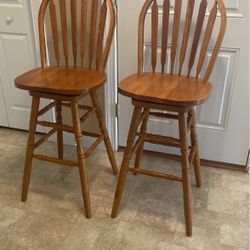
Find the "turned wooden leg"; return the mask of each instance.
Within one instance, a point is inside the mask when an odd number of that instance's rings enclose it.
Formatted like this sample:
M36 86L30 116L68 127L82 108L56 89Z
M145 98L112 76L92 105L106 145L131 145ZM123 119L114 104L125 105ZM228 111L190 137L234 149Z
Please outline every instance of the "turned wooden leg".
M84 155L84 152L82 144L82 137L80 119L79 114L78 103L73 101L72 103L71 101L71 106L73 125L74 131L77 149L79 168L80 179L81 183L82 195L84 203L86 215L87 218L91 218L91 209L89 191L87 176L86 171Z
M192 218L191 197L191 192L190 177L189 173L190 169L189 163L188 152L187 131L187 123L185 117L185 113L179 113L179 130L181 146L181 155L182 161L181 159L182 167L182 172L183 186L184 206L185 218L186 228L186 232L187 236L191 236L192 234Z
M37 124L37 118L39 110L40 98L38 97L33 97L32 100L32 105L30 118L29 131L28 143L26 153L26 157L24 170L23 177L22 191L22 195L21 199L23 202L27 200L27 197L29 188L31 173L32 164L33 152L34 148L33 148L35 140L35 135Z
M194 168L196 180L196 183L197 187L201 187L202 183L201 175L200 164L200 160L199 151L197 135L196 128L196 116L194 108L190 111L192 116L191 134L191 142L192 146L195 145L196 145L196 152L194 158Z
M106 127L104 119L98 99L95 91L94 91L90 93L90 94L93 105L95 108L96 109L96 113L100 128L101 132L102 133L104 137L104 141L107 153L111 164L112 168L114 174L117 174L118 170L117 166L116 161L113 150L108 133Z
M58 129L57 132L57 141L58 157L61 159L63 159L63 133L62 129ZM60 101L58 101L56 105L56 120L57 124L61 126L62 124L62 106Z
M134 143L140 117L142 108L140 107L135 107L134 110L132 119L128 136L127 142L127 146L124 153L123 160L122 162L117 185L112 210L111 217L114 218L117 216L117 211L118 211L121 199L124 189L128 171L129 165L132 155L132 148Z
M144 144L144 140L142 137L142 140L137 150L135 160L135 169L139 169L141 165L142 156L143 152ZM145 118L143 119L142 124L140 130L140 134L142 134L142 136L145 132L146 134L148 120L149 116L149 110L145 110L146 114L145 113ZM137 175L135 172L134 175Z

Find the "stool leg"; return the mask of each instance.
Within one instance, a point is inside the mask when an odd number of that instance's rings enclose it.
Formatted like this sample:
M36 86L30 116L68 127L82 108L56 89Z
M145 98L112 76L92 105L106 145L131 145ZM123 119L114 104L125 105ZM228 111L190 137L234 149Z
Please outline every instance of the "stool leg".
M191 236L192 234L192 219L191 198L191 190L190 181L189 170L190 170L188 154L187 131L187 123L185 117L185 113L179 113L179 130L181 146L181 150L182 160L181 159L182 167L182 172L183 186L184 206L185 218L186 228L186 232L187 236Z
M38 97L32 97L32 105L30 118L29 131L28 143L26 151L26 157L24 170L23 177L22 191L22 195L21 199L23 202L27 200L27 197L29 188L31 173L32 164L33 152L34 148L33 148L35 140L35 135L37 124L37 118L39 110L40 98Z
M123 160L122 162L117 185L113 205L111 216L113 218L117 217L117 213L120 203L121 199L124 189L128 171L129 165L132 155L132 148L134 143L139 121L142 108L140 107L135 107L134 110L132 119L128 136L127 145L127 146L124 153Z
M200 166L199 146L198 144L196 128L196 116L195 111L193 108L191 112L192 117L191 134L191 140L192 146L195 145L196 145L196 152L194 158L194 168L196 180L196 183L197 187L201 187L202 183L201 173Z
M144 138L142 138L142 140L137 150L135 160L135 169L139 169L141 165L142 156L143 152L144 144ZM147 129L147 125L149 116L149 110L145 110L146 114L145 113L145 118L143 120L140 130L140 134L144 134L145 133ZM137 175L135 172L134 175Z
M118 170L117 166L116 161L113 150L108 133L106 127L104 119L98 99L95 91L94 91L90 93L90 94L93 105L95 107L96 111L96 113L100 128L101 132L104 137L104 141L107 153L111 164L112 168L114 174L117 174Z
M87 218L91 218L91 209L89 191L87 176L86 171L84 155L84 152L82 144L81 124L80 121L78 103L73 101L71 102L71 106L73 125L74 131L77 149L79 168L80 179L81 183L82 195L84 203L86 215Z
M60 129L58 129L57 134L57 141L58 157L61 159L63 159L63 131ZM61 126L62 124L62 108L61 101L58 101L56 105L56 120L57 124Z

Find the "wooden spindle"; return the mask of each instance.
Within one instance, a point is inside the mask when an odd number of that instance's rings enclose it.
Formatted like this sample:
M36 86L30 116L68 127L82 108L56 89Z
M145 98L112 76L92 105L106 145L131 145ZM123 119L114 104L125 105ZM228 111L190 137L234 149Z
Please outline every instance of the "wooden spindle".
M167 54L168 36L169 17L170 4L169 0L164 0L163 5L162 28L162 46L161 59L162 69L162 73L164 73L165 69Z
M151 60L153 73L155 73L156 66L157 62L157 53L158 29L158 7L157 2L158 1L154 0L152 7L152 11L151 26L152 31L151 32L151 51L152 49L151 58L152 56Z
M103 61L103 46L104 32L106 20L107 14L107 7L106 0L104 0L102 5L101 10L99 26L98 36L96 58L96 69L99 70L101 65Z
M205 33L203 42L199 59L196 70L196 78L198 78L200 73L203 66L203 65L205 58L207 50L210 40L215 22L217 14L217 1L215 1L215 3L210 13L208 21L207 26Z
M148 10L153 1L154 0L147 0L144 4L142 9L140 13L139 19L138 32L138 74L141 75L142 75L143 71L143 56L144 50L143 52L144 44L144 29L145 17Z
M207 82L212 72L215 62L216 59L220 48L225 34L227 23L227 16L224 4L224 2L220 0L217 0L218 5L220 10L221 20L221 24L219 33L214 49L210 60L209 63L204 79L204 82Z
M38 21L39 39L40 50L41 64L43 68L44 68L47 62L46 61L46 52L45 39L44 22L45 14L49 1L50 0L44 0L41 4L39 11L38 17Z
M76 0L71 0L71 21L72 43L72 47L74 62L74 67L76 67L77 63L77 4Z
M81 0L81 46L80 50L81 58L81 67L83 67L84 63L84 59L86 46L86 42L87 24L87 9L88 5L87 4L87 0Z
M107 0L107 4L109 11L109 29L105 45L103 60L102 67L104 72L106 66L110 50L113 37L115 29L115 19L116 19L115 15L115 11L114 6L112 0Z
M191 51L189 63L188 76L190 76L191 71L193 67L197 51L199 42L205 17L207 6L207 0L202 0L201 4L200 4L198 16L196 25L194 37L192 46L192 50Z
M180 76L181 74L182 69L186 54L187 46L190 33L191 24L193 15L194 7L195 0L189 0L188 3L186 14L185 24L183 33L183 37L182 42L180 56L179 73Z
M179 35L180 17L181 14L182 0L177 0L175 1L174 12L174 18L173 29L172 40L171 57L171 74L173 74L174 70L176 56L177 50L178 39Z
M68 66L68 41L67 24L67 20L66 7L65 0L60 0L60 9L61 25L62 35L63 47L64 55L66 66Z
M97 19L98 1L99 0L92 0L91 16L90 31L89 49L89 69L93 68L92 67L92 64L94 52L95 42L96 33Z
M57 64L58 67L60 63L59 40L59 36L57 22L57 18L55 5L53 0L50 0L49 9L51 25L53 40L54 47L55 57Z

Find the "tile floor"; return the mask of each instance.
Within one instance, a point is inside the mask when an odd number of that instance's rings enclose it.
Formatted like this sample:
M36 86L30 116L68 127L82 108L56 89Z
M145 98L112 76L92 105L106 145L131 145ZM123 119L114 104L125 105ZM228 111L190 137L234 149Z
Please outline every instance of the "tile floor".
M67 250L98 249L129 249L182 250L186 249L223 250L231 250L235 249L244 250L249 249L249 175L238 172L202 167L203 185L201 189L197 189L194 184L194 177L192 173L193 211L193 237L188 239L185 235L183 212L182 189L180 183L156 179L149 177L129 175L120 213L117 219L111 219L110 214L117 177L112 175L107 156L103 150L96 151L87 161L88 174L90 186L93 218L89 220L84 217L81 197L78 170L51 164L44 162L34 161L29 197L25 204L20 201L22 175L27 134L22 132L0 128L0 249L33 249L63 249ZM179 164L173 161L144 157L144 166L163 170L167 170L172 174L180 171ZM40 150L44 152L55 153L55 144L48 143ZM65 146L65 155L71 159L75 157L74 147ZM116 157L119 166L122 157L122 153L117 153Z

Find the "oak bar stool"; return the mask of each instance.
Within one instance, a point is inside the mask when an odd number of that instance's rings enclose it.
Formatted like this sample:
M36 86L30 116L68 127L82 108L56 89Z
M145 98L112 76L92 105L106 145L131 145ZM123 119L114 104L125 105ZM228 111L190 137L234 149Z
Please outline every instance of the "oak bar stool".
M186 231L187 236L192 236L191 192L189 171L192 164L194 164L197 188L201 186L200 163L196 129L195 105L204 103L208 98L211 92L212 87L208 80L211 74L220 47L223 39L226 27L226 13L223 1L219 0L208 1L206 0L188 0L182 36L180 35L182 0L175 0L173 10L173 27L170 29L170 11L172 7L169 0L164 0L162 7L162 32L160 48L161 50L161 72L156 74L157 56L159 49L158 38L159 8L157 0L146 0L139 17L138 41L138 73L128 77L119 84L119 92L124 95L131 98L134 106L134 110L127 141L127 146L125 150L118 181L111 216L115 218L117 214L125 184L128 171L133 172L135 175L140 174L183 182L183 189ZM180 148L181 154L182 175L181 177L144 169L141 168L141 160L144 146L144 142ZM158 117L177 120L179 127L179 138L168 137L160 135L146 133L149 116ZM144 72L144 35L145 17L151 10L151 60L152 72ZM220 18L220 26L210 60L206 68L204 65L205 58L214 27L217 16ZM170 62L170 72L165 73L167 57L167 47L169 42L171 43ZM190 33L195 7L198 8L194 36L191 37ZM133 168L129 166L132 155L136 151L135 165ZM211 11L207 12L208 2L213 4ZM196 69L193 77L191 74L193 67L196 62ZM187 52L188 42L191 42L191 52ZM200 74L205 67L205 76L201 79ZM191 136L191 146L189 146L188 136L189 131ZM168 33L169 30L173 31L171 37ZM179 57L177 61L178 49L180 48ZM186 64L187 72L183 73ZM178 40L182 41L178 45ZM134 142L137 135L138 139ZM140 126L139 133L137 131ZM152 110L159 110L158 112Z
M118 172L115 159L110 140L107 132L101 108L95 91L104 84L106 80L105 69L110 49L115 27L115 12L112 0L92 0L94 1L83 0L79 1L75 0L68 1L62 0L43 0L40 7L39 14L39 34L41 58L42 67L30 71L20 76L15 79L15 84L17 88L28 90L32 98L32 107L30 120L29 135L23 179L22 194L22 201L26 201L29 187L32 163L32 158L79 168L82 192L86 215L87 219L91 217L91 209L88 184L85 166L85 160L103 140L105 144L114 175ZM77 148L78 162L74 162L69 160L65 160L63 154L63 131L71 133L74 133ZM58 158L35 154L33 151L55 133L57 133ZM53 45L56 62L56 66L48 66L46 51L45 21L47 10L50 18ZM100 134L81 130L81 124L89 118L95 112L98 119L101 132ZM73 126L63 125L62 118L62 106L71 108ZM52 108L56 108L56 122L41 121L37 119ZM49 133L45 135L35 143L35 134L37 125L45 126L51 129ZM93 137L97 140L85 152L82 145L82 135ZM79 101L90 94L93 106L79 105ZM41 98L54 100L48 105L39 111L39 104ZM77 24L77 10L80 9L80 28ZM62 40L63 50L63 58L60 57L60 52L59 45ZM80 117L79 113L79 109L85 111L84 115ZM70 57L72 56L73 66L70 66ZM81 66L77 68L77 62L80 62ZM87 12L89 6L91 9L91 13ZM68 36L71 36L72 42L72 46L70 46L71 41ZM71 11L67 11L68 4ZM107 29L107 36L105 36L105 29ZM66 17L70 14L70 20ZM71 31L67 28L71 26ZM78 29L80 33L78 36Z

